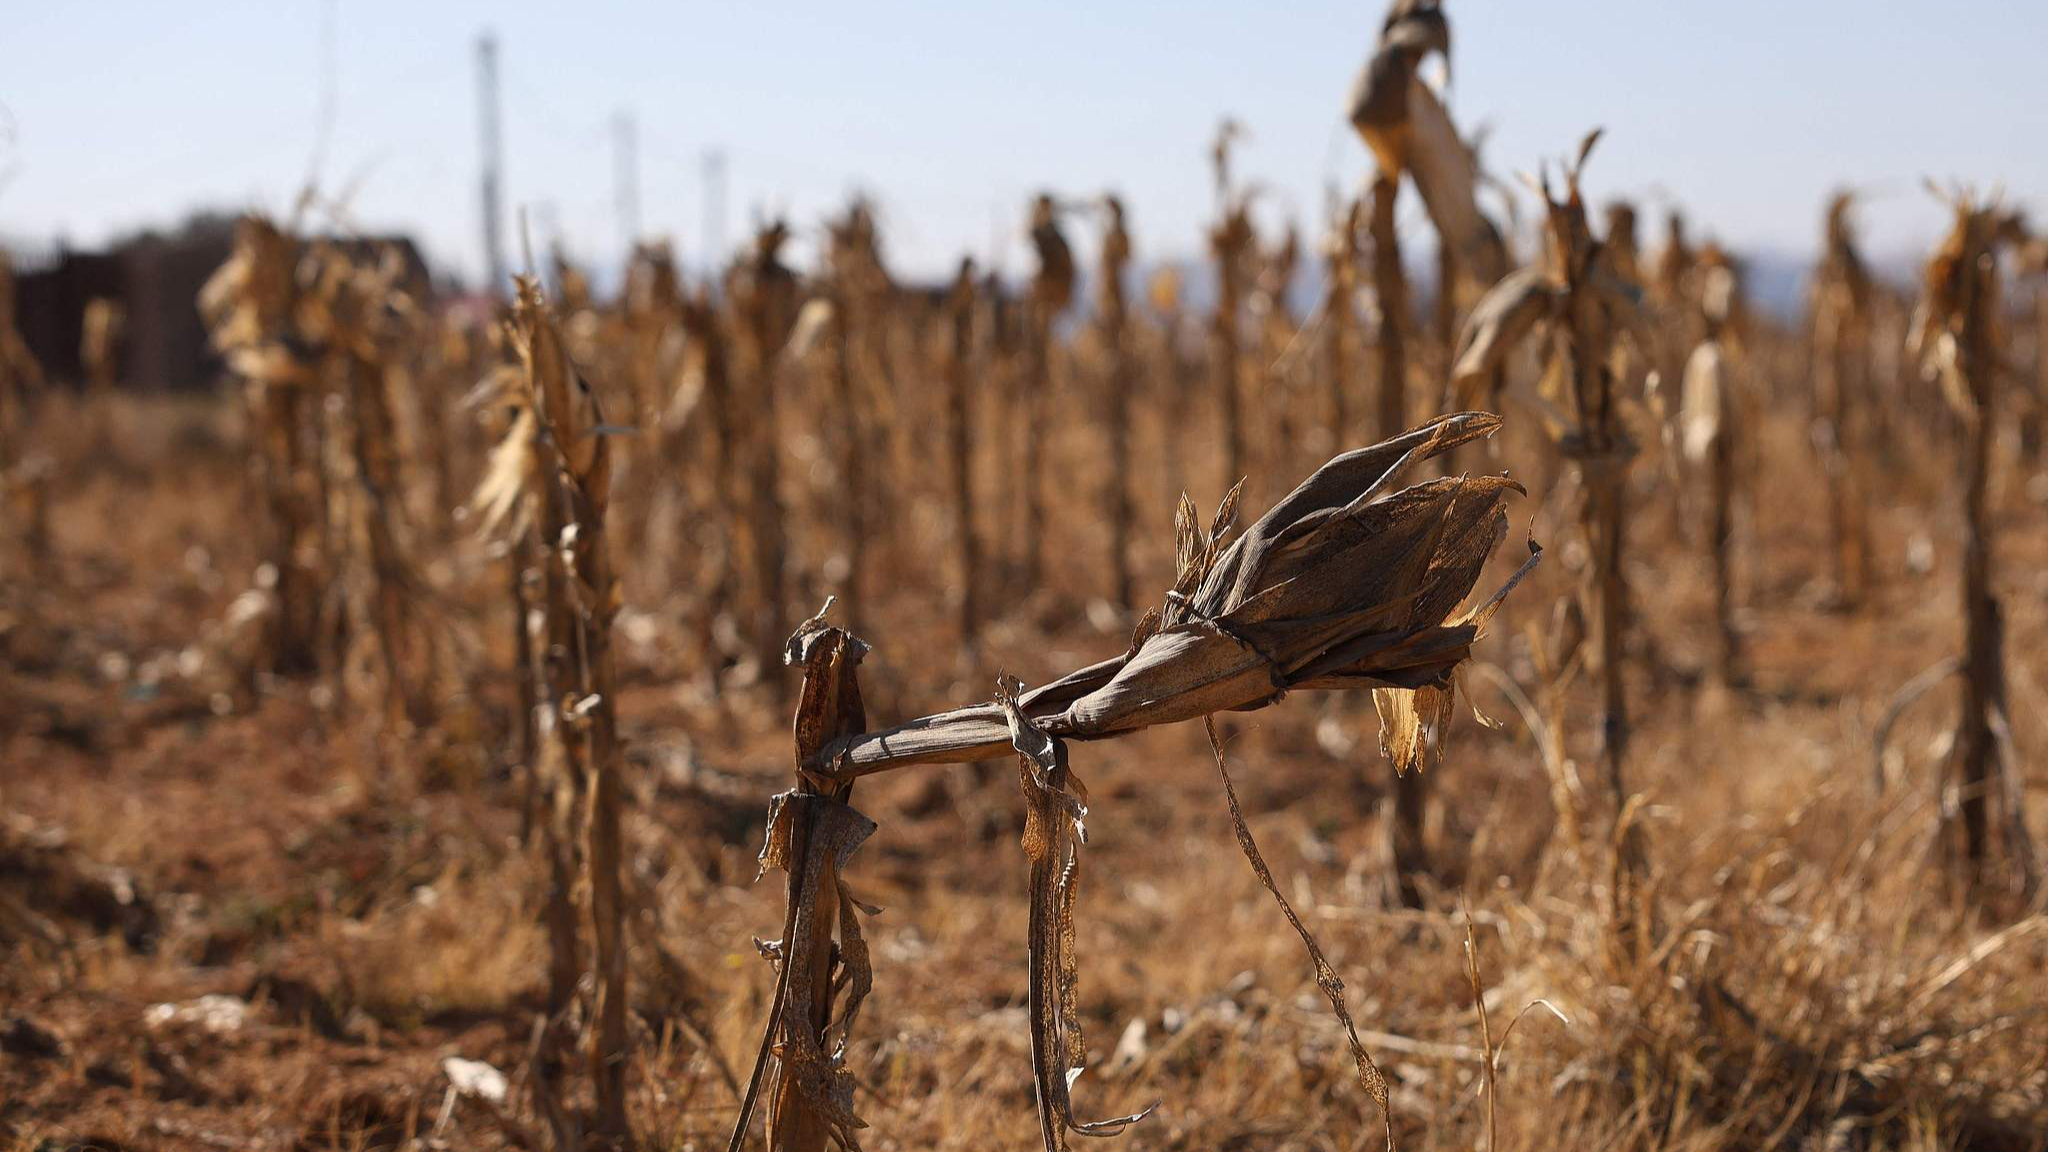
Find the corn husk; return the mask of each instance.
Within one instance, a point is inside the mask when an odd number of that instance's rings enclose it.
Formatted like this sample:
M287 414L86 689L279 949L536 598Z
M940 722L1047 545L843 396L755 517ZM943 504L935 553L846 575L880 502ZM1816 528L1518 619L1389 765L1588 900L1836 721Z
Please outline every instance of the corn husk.
M1726 359L1719 341L1709 340L1698 345L1690 355L1684 370L1680 416L1680 426L1684 458L1694 464L1704 464L1723 435L1728 421L1726 406L1729 400Z
M1501 422L1490 414L1466 413L1437 419L1401 436L1330 460L1232 543L1223 543L1234 513L1234 495L1205 532L1185 499L1177 516L1181 575L1162 608L1146 612L1126 653L1087 667L1018 697L1021 713L1049 735L1060 739L1099 739L1224 711L1255 710L1296 689L1443 690L1512 580L1476 612L1454 617L1507 528L1504 500L1521 487L1504 476L1445 477L1391 490L1408 466L1491 433ZM916 762L961 762L989 758L1012 745L1004 710L991 702L935 715L829 744L806 770L816 775L850 777Z

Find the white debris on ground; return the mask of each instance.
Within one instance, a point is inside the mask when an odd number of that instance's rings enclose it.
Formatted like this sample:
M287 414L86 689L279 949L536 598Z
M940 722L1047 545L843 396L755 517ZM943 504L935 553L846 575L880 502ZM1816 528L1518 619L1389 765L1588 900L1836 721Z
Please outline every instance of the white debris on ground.
M210 994L182 1003L158 1003L145 1011L145 1021L150 1028L159 1028L171 1025L195 1025L213 1034L226 1034L240 1031L248 1022L253 1010L248 1003L236 997L220 994Z
M504 1103L509 1090L508 1080L503 1073L488 1063L449 1056L442 1063L442 1068L456 1092L462 1095L480 1098L494 1104Z

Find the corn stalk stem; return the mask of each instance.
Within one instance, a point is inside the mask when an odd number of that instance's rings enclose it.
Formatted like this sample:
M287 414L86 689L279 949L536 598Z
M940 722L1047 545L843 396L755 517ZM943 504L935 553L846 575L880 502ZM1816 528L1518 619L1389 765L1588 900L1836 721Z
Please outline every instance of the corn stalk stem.
M1046 512L1043 488L1051 386L1051 353L1053 308L1034 294L1027 306L1028 316L1025 344L1026 369L1020 396L1024 439L1020 483L1023 489L1024 511L1023 535L1019 541L1023 586L1027 592L1037 590L1043 575L1041 557Z
M797 809L789 868L787 931L782 942L783 986L778 1015L770 1020L770 1032L784 1037L783 1052L788 1054L789 1013L800 1013L798 1024L809 1031L812 1052L827 1051L826 1030L831 1025L836 992L833 977L841 952L836 942L840 902L839 857L832 851L814 851L818 805L806 804ZM804 674L793 730L797 765L815 758L825 744L864 731L867 721L856 669L866 646L837 628L792 640L803 656ZM786 1055L778 1058L768 1122L770 1152L824 1152L832 1135L832 1121L802 1088L800 1078ZM853 782L824 779L799 771L795 792L843 806L850 801ZM806 963L808 1001L793 1004L786 997L791 977L790 964ZM798 904L809 893L809 905L800 916Z
M1384 440L1406 430L1406 334L1404 329L1409 310L1409 295L1395 225L1395 204L1399 188L1398 175L1381 174L1371 188L1370 232L1372 241L1374 286L1378 302L1374 339L1378 386L1377 435ZM1422 897L1416 878L1429 870L1424 827L1430 782L1420 770L1396 774L1392 807L1391 866L1396 895L1403 907L1421 907ZM1447 241L1440 248L1448 254Z
M1829 488L1829 523L1838 597L1845 608L1859 605L1867 589L1870 573L1868 529L1860 471L1863 447L1858 402L1866 385L1864 323L1845 299L1829 299L1814 320L1814 386L1821 411L1822 426L1819 436ZM1829 295L1847 295L1845 287Z
M507 542L506 562L511 610L514 663L513 676L516 695L519 770L523 783L520 842L523 846L531 843L539 802L538 739L535 725L538 702L530 617L531 605L527 590L527 576L530 557L529 536L520 532Z
M1720 678L1724 684L1733 682L1739 673L1740 655L1740 638L1734 622L1733 591L1733 513L1735 474L1735 446L1730 422L1724 421L1721 435L1715 438L1710 450L1709 471L1711 509L1709 528L1714 584L1714 600L1718 634L1717 661Z
M1337 443L1345 443L1350 421L1347 393L1349 369L1348 343L1352 324L1351 303L1351 272L1333 270L1324 309L1324 357L1327 392L1326 419Z
M1996 781L1994 759L1999 754L1990 722L1994 714L2004 713L2001 611L1992 591L1993 561L1988 495L1991 447L1996 432L1993 317L1995 285L1988 251L1980 257L1973 250L1971 264L1960 272L1962 329L1958 336L1956 370L1973 406L1964 421L1964 538L1963 551L1964 679L1963 706L1956 739L1956 765L1966 876L1973 890L1987 881L1992 835L1990 811Z
M623 889L621 758L612 703L616 689L608 620L588 629L585 662L589 692L599 703L590 716L590 821L587 834L595 966L598 1027L590 1042L598 1111L598 1134L622 1143L630 1138L626 1109L626 1077L630 1055L627 1022L628 994L625 933L626 901ZM601 523L593 533L600 566L604 567ZM608 570L592 584L602 589L611 583Z
M957 622L963 646L974 642L978 623L977 589L980 576L980 561L974 525L973 441L972 410L968 374L973 345L975 314L975 291L971 267L962 268L950 303L951 339L945 374L948 408L948 430L954 501L955 541L961 585Z
M1224 448L1222 486L1226 492L1243 477L1245 460L1239 330L1242 290L1241 256L1230 236L1231 222L1227 217L1220 226L1219 236L1226 237L1218 246L1218 302L1212 325L1213 370L1220 407Z
M1399 188L1398 175L1381 174L1371 188L1370 234L1373 252L1372 268L1378 307L1374 335L1379 369L1375 435L1384 441L1398 435L1407 428L1406 362L1404 325L1410 305L1395 221L1395 204Z
M841 591L846 604L846 619L857 623L860 614L862 577L867 543L865 453L862 432L863 418L854 377L856 326L849 310L852 304L852 291L839 291L833 301L834 337L833 341L832 386L840 433L840 469L847 568Z
M1102 334L1108 363L1107 384L1110 469L1106 500L1110 531L1112 603L1121 609L1133 606L1133 574L1130 557L1132 510L1129 495L1132 379L1122 279L1128 247L1126 240L1116 255L1105 255L1102 273L1104 277L1101 314Z

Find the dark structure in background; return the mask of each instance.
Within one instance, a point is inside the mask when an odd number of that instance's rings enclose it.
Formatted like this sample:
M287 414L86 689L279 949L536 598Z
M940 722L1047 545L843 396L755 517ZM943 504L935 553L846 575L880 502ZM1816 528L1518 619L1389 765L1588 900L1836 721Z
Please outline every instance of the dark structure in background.
M71 387L82 382L81 344L86 306L97 297L111 298L125 307L126 323L119 349L119 380L126 389L189 390L210 387L223 367L209 346L196 301L203 284L231 253L236 217L209 213L192 216L173 233L148 232L123 240L102 253L60 250L41 262L17 260L17 326L53 385ZM380 237L339 241L361 258L372 259L384 248L396 247L411 273L407 280L422 287L430 282L425 264L410 238Z
M85 306L96 297L112 298L125 306L127 322L120 350L120 379L125 386L152 389L188 389L206 386L218 374L219 361L211 355L195 301L201 285L230 254L234 218L223 215L195 216L173 234L143 233L102 252L59 251L46 265L18 268L18 328L53 384L74 385L84 376L80 353Z

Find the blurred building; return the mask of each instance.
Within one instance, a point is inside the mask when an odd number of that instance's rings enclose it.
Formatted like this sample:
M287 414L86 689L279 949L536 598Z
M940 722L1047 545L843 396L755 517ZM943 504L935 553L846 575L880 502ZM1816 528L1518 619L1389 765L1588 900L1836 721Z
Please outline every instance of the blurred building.
M116 300L126 311L119 353L121 385L131 388L161 390L203 389L217 380L222 364L211 351L196 302L202 285L231 253L236 217L224 213L191 216L175 233L146 232L124 240L101 252L74 251L61 246L39 258L17 258L17 326L53 384L72 387L82 381L81 346L86 308L95 297ZM367 260L386 247L396 247L413 274L407 279L421 286L430 283L426 267L415 245L405 237L345 239L341 244Z

